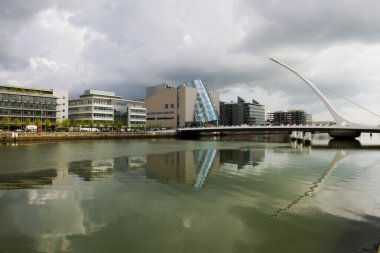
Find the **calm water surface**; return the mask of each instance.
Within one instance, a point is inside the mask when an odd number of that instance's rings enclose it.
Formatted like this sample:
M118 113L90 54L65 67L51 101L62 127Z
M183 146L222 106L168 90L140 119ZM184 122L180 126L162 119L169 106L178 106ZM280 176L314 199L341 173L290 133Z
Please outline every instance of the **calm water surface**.
M376 135L355 142L345 143L329 142L325 139L316 139L311 148L294 143L266 142L255 137L191 140L160 139L154 140L114 140L63 142L10 146L0 145L0 252L232 252L374 252L380 236L380 150L380 136Z

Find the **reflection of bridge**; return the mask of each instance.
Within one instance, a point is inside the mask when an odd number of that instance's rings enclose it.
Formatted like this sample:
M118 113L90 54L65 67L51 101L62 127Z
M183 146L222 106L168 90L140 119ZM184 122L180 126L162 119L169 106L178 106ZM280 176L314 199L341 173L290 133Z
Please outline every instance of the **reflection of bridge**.
M249 126L227 127L192 128L181 128L177 129L179 137L194 137L202 133L213 132L219 133L228 132L237 132L266 133L289 133L294 131L307 132L314 132L327 133L332 137L338 139L353 139L359 136L362 132L379 133L380 131L380 127L376 126L367 126L354 123L347 120L340 114L336 110L322 93L311 81L287 65L277 60L270 58L272 61L288 70L302 80L305 84L309 86L312 90L324 104L334 119L336 124L332 125L310 125L264 126Z
M357 125L353 126L323 125L296 125L292 126L233 126L209 127L187 128L181 128L177 129L179 137L195 137L200 135L203 133L214 133L245 132L255 134L273 134L290 133L294 131L326 133L335 138L347 138L351 137L355 138L359 136L361 132L376 133L380 133L380 127L372 126L361 126Z

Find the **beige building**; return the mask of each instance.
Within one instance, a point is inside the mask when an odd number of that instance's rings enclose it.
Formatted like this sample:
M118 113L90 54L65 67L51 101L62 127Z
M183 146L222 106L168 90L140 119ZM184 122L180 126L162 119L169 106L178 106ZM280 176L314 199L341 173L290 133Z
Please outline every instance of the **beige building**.
M195 80L176 87L165 84L148 87L146 89L146 95L145 106L147 109L147 127L151 126L165 128L172 128L190 126L209 125L207 124L218 125L219 119L219 93L212 91L210 91L202 80Z

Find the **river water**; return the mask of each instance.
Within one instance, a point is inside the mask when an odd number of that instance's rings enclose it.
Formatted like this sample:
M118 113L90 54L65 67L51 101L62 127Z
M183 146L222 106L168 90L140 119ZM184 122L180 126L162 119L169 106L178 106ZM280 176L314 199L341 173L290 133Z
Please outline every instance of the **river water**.
M380 234L380 135L370 137L366 135L359 141L340 143L321 138L314 139L312 147L275 138L263 138L255 136L243 136L239 138L213 138L197 140L157 139L74 141L0 146L0 252L215 252L335 252L375 252Z

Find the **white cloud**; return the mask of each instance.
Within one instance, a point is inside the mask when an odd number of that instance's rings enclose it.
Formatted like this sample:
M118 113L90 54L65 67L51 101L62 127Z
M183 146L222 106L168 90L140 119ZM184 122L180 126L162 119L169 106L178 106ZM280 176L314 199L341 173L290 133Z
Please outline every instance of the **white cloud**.
M261 102L266 100L245 91L252 81L261 75L269 61L268 57L273 56L287 63L313 80L349 97L363 101L370 109L379 110L373 101L378 100L380 76L378 71L380 47L379 23L380 10L378 1L370 0L364 4L353 0L348 4L340 0L337 4L295 0L288 3L271 0L267 1L225 0L220 1L182 0L148 0L143 2L135 0L58 1L50 0L40 0L35 5L23 4L19 1L3 1L0 5L0 82L7 83L17 82L21 85L45 88L66 87L72 95L77 95L87 88L113 90L127 98L143 98L145 86L163 82L178 84L193 79L206 79L211 88L220 90L222 97L230 90L228 101L242 95L248 102L252 98Z

